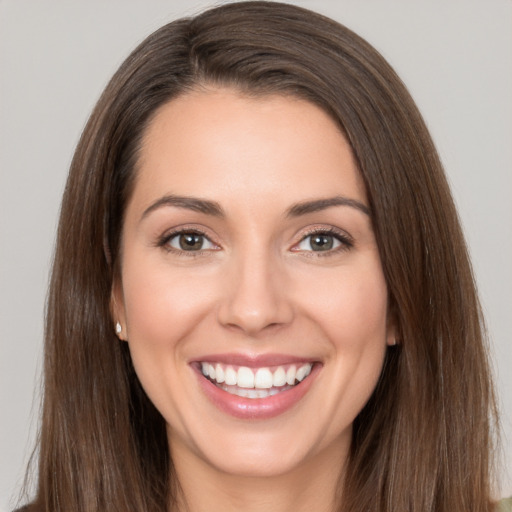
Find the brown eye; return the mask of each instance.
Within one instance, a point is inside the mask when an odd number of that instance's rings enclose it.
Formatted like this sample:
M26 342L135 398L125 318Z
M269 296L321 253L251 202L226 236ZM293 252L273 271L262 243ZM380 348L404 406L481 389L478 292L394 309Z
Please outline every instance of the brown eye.
M179 241L179 245L182 250L191 251L198 250L202 249L204 236L193 233L183 234L178 237Z
M182 232L174 235L168 240L167 244L172 248L176 250L183 251L192 252L204 250L215 249L216 247L206 236L200 233L192 232Z

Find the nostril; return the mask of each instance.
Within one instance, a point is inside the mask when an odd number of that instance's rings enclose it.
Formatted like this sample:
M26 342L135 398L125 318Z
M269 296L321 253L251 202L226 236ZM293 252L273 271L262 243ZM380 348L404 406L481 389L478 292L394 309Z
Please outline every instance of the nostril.
M218 317L219 323L230 329L240 330L247 334L254 336L262 331L269 332L277 330L290 322L293 317L293 309L286 288L275 273L269 270L271 262L262 256L255 261L256 256L244 254L240 256L240 260L231 267L232 272L227 278L224 284L223 294L219 302Z

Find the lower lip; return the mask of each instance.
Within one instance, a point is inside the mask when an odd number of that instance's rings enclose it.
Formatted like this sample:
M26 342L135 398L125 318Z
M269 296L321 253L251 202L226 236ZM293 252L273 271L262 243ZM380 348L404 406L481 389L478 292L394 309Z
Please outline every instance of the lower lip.
M275 417L290 409L302 399L311 387L315 378L321 369L321 365L315 363L309 376L292 388L281 392L275 395L264 398L251 399L231 394L218 387L209 380L204 377L200 371L196 370L201 388L205 394L215 406L225 413L238 418L251 420L262 419L267 419Z

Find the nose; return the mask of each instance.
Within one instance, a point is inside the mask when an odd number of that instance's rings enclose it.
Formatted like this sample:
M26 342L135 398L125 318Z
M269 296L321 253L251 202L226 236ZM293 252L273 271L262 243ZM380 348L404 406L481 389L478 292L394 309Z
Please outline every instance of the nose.
M282 267L269 257L263 255L253 255L246 257L241 257L235 261L231 261L230 268L223 283L223 297L218 312L218 320L223 326L239 330L250 336L255 337L262 333L277 329L291 323L294 315L293 306L289 296L289 288Z

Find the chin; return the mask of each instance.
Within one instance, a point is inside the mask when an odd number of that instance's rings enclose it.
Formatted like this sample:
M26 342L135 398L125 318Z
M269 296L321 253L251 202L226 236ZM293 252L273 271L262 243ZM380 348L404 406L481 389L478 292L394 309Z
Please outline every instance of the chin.
M204 461L221 473L232 475L233 477L258 478L265 478L282 476L291 473L307 461L297 454L284 454L281 452L271 452L263 448L260 453L254 454L254 450L249 454L240 453L233 456L231 452L228 457L221 457Z

